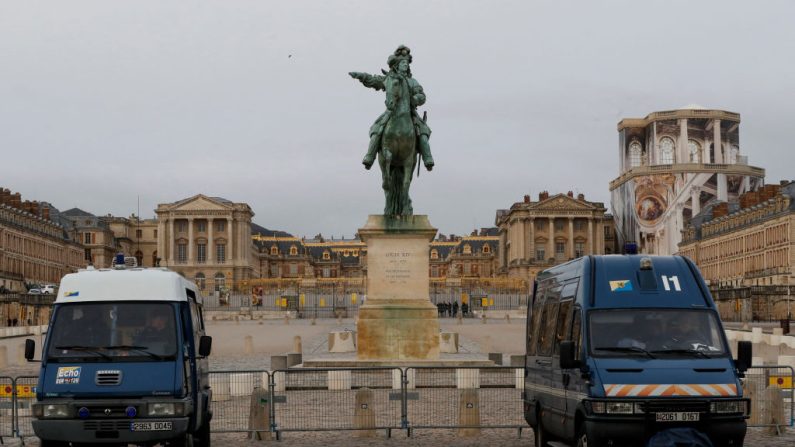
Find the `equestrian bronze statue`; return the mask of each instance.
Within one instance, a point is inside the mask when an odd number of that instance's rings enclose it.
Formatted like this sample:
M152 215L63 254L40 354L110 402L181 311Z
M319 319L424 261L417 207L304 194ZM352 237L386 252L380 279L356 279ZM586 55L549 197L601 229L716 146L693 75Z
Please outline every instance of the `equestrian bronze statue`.
M423 105L426 99L422 86L412 77L409 65L412 60L409 47L401 46L387 60L389 71L382 70L382 75L354 72L348 73L367 87L386 92L386 111L380 115L370 129L370 141L367 153L362 162L366 169L370 169L377 156L382 175L382 185L386 199L384 214L394 216L406 216L414 214L409 192L413 171L420 155L427 170L431 171L434 165L430 150L429 141L431 131L426 122L427 114L421 119L417 112L417 107Z

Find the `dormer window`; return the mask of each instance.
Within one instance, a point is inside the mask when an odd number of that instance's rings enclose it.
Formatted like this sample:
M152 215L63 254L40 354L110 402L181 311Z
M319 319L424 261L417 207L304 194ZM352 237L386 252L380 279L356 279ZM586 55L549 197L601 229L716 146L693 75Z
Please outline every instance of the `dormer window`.
M489 254L491 251L491 249L489 245L487 244L485 244L482 249L482 252L485 254Z
M290 247L290 255L292 256L296 256L298 255L298 251L297 247L293 245L293 246Z
M322 255L322 259L325 260L330 260L330 253L328 251L324 251Z
M430 258L433 259L438 259L439 257L438 252L436 249L432 249L430 253Z
M463 254L471 254L472 252L472 250L471 245L467 244L466 243L463 247Z
M274 245L275 246L272 246L270 250L270 254L274 256L278 255L279 253L278 247Z

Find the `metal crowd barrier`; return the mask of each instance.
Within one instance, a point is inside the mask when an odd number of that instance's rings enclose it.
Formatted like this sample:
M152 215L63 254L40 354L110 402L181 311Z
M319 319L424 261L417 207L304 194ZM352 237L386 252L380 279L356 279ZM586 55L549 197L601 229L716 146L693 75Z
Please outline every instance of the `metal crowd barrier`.
M523 404L524 373L522 368L510 367L410 367L405 370L408 429L434 428L463 429L498 428L515 428L521 436L521 430L529 427L524 419Z
M354 430L385 430L388 437L393 429L402 429L402 371L398 368L379 367L375 368L325 368L277 370L272 373L273 431L277 433L292 431Z
M753 427L792 427L795 422L793 403L795 389L793 385L795 378L795 369L790 366L778 366L752 366L745 372L744 389L743 396L751 399L751 413L748 422L748 426Z
M211 371L209 377L213 394L211 432L271 432L279 439L282 432L352 430L361 431L385 430L388 437L393 429L405 429L410 437L415 429L448 429L469 430L490 429L516 429L520 437L523 429L528 428L523 415L524 374L522 367L498 367L316 368L283 369L270 372L262 370L234 371ZM752 366L745 374L744 395L752 401L751 417L747 424L752 427L793 427L793 405L795 372L791 366ZM33 376L21 376L16 378L0 377L0 444L4 437L33 437L31 409L38 378ZM257 405L261 406L260 412L253 411Z
M0 443L2 443L2 439L6 437L13 437L15 434L14 400L14 379L10 377L0 377Z
M271 381L269 372L258 370L248 371L211 371L209 375L210 386L213 394L211 407L213 411L213 417L211 423L211 432L247 432L254 431L249 425L250 398L255 389L263 389L267 391Z

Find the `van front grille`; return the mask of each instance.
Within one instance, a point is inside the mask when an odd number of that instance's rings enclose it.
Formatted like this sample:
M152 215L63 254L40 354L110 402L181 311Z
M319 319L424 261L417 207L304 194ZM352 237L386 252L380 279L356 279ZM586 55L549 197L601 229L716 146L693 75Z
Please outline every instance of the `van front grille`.
M709 402L705 401L679 400L654 400L650 401L642 402L641 406L646 413L673 412L694 412L707 413L709 410Z
M102 386L109 386L120 385L122 378L122 372L119 370L101 370L96 372L95 381L96 384Z
M84 430L93 431L127 430L129 430L131 422L122 420L110 421L93 420L89 421L84 421Z

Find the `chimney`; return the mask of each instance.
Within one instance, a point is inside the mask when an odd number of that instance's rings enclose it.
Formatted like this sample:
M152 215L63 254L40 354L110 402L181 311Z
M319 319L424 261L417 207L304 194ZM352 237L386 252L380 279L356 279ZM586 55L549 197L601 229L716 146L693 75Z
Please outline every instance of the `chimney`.
M545 200L549 198L549 194L548 191L541 191L543 192L539 193L539 201L541 201Z
M43 219L48 220L50 220L50 208L48 207L43 207L42 211L42 215Z
M9 190L4 188L0 188L0 204L6 205L10 205L10 192Z
M574 197L573 192L574 191L568 191L567 194L568 197L572 198Z
M524 196L523 200L525 204L531 203L530 202L530 196L528 195L524 195Z
M580 193L577 195L577 199L581 201L585 201L585 197L583 193Z
M728 203L726 202L722 202L713 207L712 211L713 219L725 216L728 214Z
M16 194L11 194L10 199L10 205L15 208L20 209L22 209L22 205L21 194L19 193L14 193Z
M35 215L39 217L40 217L40 207L38 202L36 201L34 201L31 203L32 213Z

